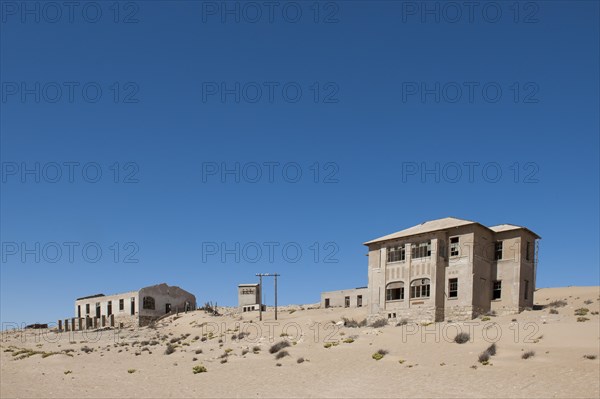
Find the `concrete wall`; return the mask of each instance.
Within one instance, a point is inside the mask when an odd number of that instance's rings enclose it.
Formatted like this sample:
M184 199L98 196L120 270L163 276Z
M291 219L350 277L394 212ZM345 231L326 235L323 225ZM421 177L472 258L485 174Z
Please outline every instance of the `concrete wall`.
M535 236L526 230L522 229L496 233L478 224L473 224L430 233L421 234L369 245L368 278L368 290L370 319L385 317L395 319L406 318L415 321L466 320L493 310L499 313L514 313L533 305L533 293L535 282ZM430 278L430 298L410 298L411 282L423 278ZM386 301L386 288L389 283L404 282L404 299ZM431 241L431 256L422 258L412 259L411 244ZM387 262L387 248L398 246L405 246L405 260L396 262ZM492 300L493 283L497 280L502 280L502 297L498 300ZM450 256L450 240L453 236L459 238L459 255ZM450 279L458 279L458 296L453 298L449 297L449 287ZM502 260L495 260L495 243L500 240L504 243ZM530 260L525 262L526 241L530 241ZM525 280L529 281L528 294L525 300Z
M260 303L261 294L259 284L240 284L238 287L238 306L242 311L244 307L245 308L251 307ZM258 310L258 306L256 306L256 310Z
M194 295L176 286L169 286L163 283L158 285L142 288L139 292L139 321L140 325L146 325L151 321L168 313L167 308L168 303L171 312L182 312L186 311L186 305L189 310L196 310L196 299ZM149 297L154 299L154 309L145 309L143 305L144 301L144 297Z
M196 309L196 300L194 295L178 287L161 284L155 286L145 287L138 291L132 291L118 294L78 300L75 301L75 317L78 317L78 312L81 308L81 318L89 317L93 319L97 316L96 311L96 304L100 303L100 319L103 315L108 319L109 314L108 309L109 302L112 302L112 313L115 319L115 326L119 326L122 322L123 326L144 325L166 313L166 304L170 302L173 313L179 308L179 311L184 311L186 302L188 302L191 310ZM150 296L154 298L155 304L155 310L142 308L143 300L144 296ZM123 300L123 310L119 306L120 300ZM89 313L86 313L86 305L90 306Z
M132 325L136 325L138 321L137 315L139 311L139 306L138 291L130 291L130 292L79 300L75 300L75 309L74 311L75 317L78 317L78 306L80 306L82 319L87 317L93 318L96 317L96 304L100 303L100 317L102 316L109 317L108 307L108 303L112 302L112 314L114 314L115 322L115 326L119 326L119 322L127 326ZM124 306L123 310L119 310L119 302L122 298ZM132 315L131 308L132 299L133 299L134 311ZM86 307L89 303L90 312L86 314Z
M350 303L348 307L356 308L357 307L368 307L368 287L359 288L342 290L325 292L321 293L321 308L326 308L326 299L329 299L329 307L346 307L346 297L349 297ZM358 298L360 295L362 298L362 302L361 306L358 306Z

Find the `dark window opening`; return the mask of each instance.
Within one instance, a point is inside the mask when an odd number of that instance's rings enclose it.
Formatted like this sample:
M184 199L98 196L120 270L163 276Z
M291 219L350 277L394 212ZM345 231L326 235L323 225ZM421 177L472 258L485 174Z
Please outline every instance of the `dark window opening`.
M131 315L135 315L135 299L133 296L130 301L130 313Z
M357 307L362 307L362 295L358 295L357 298Z
M109 317L112 313L112 301L108 301L107 310L107 314Z
M97 302L96 305L96 318L100 318L101 316L101 307L99 302Z
M495 260L500 260L502 259L503 251L503 242L501 241L499 241L495 243Z
M404 298L404 283L402 282L395 282L388 284L386 288L386 301L403 300Z
M330 306L330 300L329 298L325 298L325 308L329 308Z
M531 243L528 241L527 240L526 246L526 250L525 254L526 256L526 260L529 261L530 259L530 255Z
M168 302L165 306L165 314L167 314L171 312L171 304L169 303ZM246 311L246 308L244 308L244 311Z
M154 310L155 310L155 301L153 297L147 296L145 297L143 297L143 309Z
M430 296L430 280L426 278L424 279L420 279L416 280L411 283L411 298L426 298Z
M89 315L90 313L90 304L86 304L86 315Z
M502 282L500 281L494 281L493 284L493 288L492 299L494 300L501 299Z
M120 299L119 302L119 310L122 311L124 310L124 299Z
M350 298L351 297L347 296L345 298L345 305L346 309L348 307L350 307Z
M414 244L412 248L412 258L417 258L430 257L431 255L431 242L429 241L424 243Z
M451 278L453 279L449 279L449 295L448 293L449 298L457 298L458 296L458 278Z
M81 305L78 305L77 308L78 318L81 318Z
M528 300L529 288L529 282L528 280L524 280L524 299Z
M398 246L396 247L392 247L388 248L387 257L387 261L390 262L394 262L405 261L405 247L403 246Z
M458 256L459 254L459 237L454 237L450 238L450 256Z

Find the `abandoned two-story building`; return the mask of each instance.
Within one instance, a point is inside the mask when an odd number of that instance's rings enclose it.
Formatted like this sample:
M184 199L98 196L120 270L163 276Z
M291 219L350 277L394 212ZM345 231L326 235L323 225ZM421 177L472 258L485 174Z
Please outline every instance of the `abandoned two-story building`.
M111 316L116 326L144 326L166 314L179 311L196 310L196 299L194 295L176 286L170 286L163 283L156 285L142 288L138 290L119 294L109 295L100 294L79 298L75 302L75 310L76 318L85 320L85 328L89 328L91 325L104 327L107 319Z
M340 305L342 296L346 307L355 306L351 298L360 296L361 301L356 301L356 306L368 305L369 318L405 319L418 321L466 320L491 311L501 314L519 312L524 309L533 307L533 294L535 287L538 241L541 237L525 227L506 224L488 227L476 222L449 217L423 223L364 243L368 248L368 288L364 289L339 291L322 294L321 302L324 307Z

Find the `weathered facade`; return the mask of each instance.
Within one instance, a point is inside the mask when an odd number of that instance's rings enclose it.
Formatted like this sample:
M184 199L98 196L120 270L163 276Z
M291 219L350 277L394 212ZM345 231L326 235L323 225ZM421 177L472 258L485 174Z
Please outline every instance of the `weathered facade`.
M453 218L446 218L427 222L365 243L368 248L368 293L369 313L371 318L407 319L417 321L467 320L490 311L500 314L515 313L533 306L537 260L537 243L540 237L525 227L510 225L502 225L487 227L475 222Z
M322 308L337 307L351 307L353 308L367 306L368 302L368 287L359 287L359 288L325 292L321 293L321 300L320 304Z
M260 288L260 284L239 284L238 287L238 303L239 311L246 312L255 310L259 310L261 295Z
M78 323L82 323L84 328L108 327L109 321L116 326L144 326L166 314L196 309L196 299L194 295L178 287L162 284L141 288L141 290L111 295L100 294L79 298L75 302L75 313L76 319L75 330Z

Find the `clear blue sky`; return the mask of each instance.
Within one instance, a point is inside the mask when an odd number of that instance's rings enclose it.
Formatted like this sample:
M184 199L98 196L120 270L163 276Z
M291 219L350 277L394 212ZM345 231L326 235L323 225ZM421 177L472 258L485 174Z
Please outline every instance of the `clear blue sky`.
M521 2L517 11L511 2L480 3L474 10L452 8L441 3L381 1L292 2L271 10L262 3L228 3L228 11L219 9L221 2L180 1L82 2L76 9L54 9L40 2L2 2L0 79L2 83L1 116L1 322L45 322L72 315L74 298L97 293L118 293L161 282L184 287L203 301L235 305L237 284L256 281L255 272L280 272L280 303L317 303L321 291L367 285L365 241L435 218L452 216L489 224L512 223L526 226L542 236L537 286L599 285L599 3L595 1L557 1ZM234 169L240 165L239 183L234 174L219 175L223 168Z

